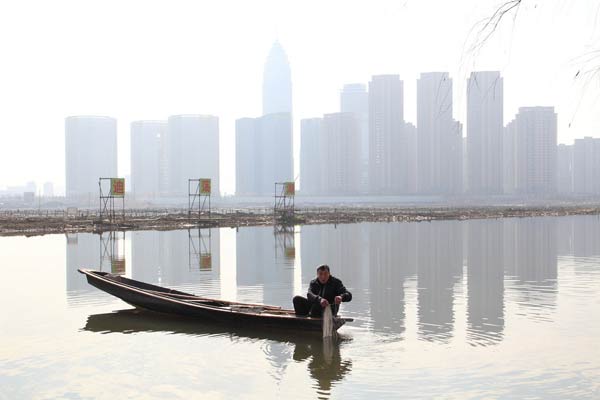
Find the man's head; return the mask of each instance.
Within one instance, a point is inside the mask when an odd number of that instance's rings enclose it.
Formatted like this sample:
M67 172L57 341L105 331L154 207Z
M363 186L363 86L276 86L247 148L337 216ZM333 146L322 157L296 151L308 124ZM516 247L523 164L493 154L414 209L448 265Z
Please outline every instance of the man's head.
M317 278L321 284L324 284L329 280L330 276L330 269L328 265L323 264L318 266L317 271Z

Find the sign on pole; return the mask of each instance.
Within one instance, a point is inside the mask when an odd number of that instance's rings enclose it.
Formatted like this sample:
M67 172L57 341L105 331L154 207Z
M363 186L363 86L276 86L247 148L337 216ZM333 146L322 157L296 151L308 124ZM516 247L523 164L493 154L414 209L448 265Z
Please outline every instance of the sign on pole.
M285 185L285 192L284 192L286 196L294 196L295 194L295 183L293 182L286 182Z
M110 181L111 184L110 189L110 195L114 197L124 197L125 195L125 179L123 178L111 178Z
M210 195L211 193L211 179L200 179L200 194L205 195Z

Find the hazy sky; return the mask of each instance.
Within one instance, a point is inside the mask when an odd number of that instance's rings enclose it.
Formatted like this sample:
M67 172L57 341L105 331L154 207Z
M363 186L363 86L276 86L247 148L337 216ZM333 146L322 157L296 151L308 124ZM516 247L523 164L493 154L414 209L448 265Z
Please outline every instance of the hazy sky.
M514 24L509 18L479 55L464 50L475 23L492 13L499 0L298 1L129 1L68 1L0 1L0 187L22 184L30 180L64 185L64 116L82 114L109 115L118 118L119 140L119 173L129 174L129 122L138 119L164 119L173 114L188 113L214 114L220 117L222 190L234 192L234 119L246 116L258 116L261 110L261 84L264 61L272 42L278 38L286 50L292 69L295 130L295 142L299 140L299 119L339 110L339 91L344 83L367 82L372 74L398 73L405 82L405 114L407 121L416 122L416 79L421 71L449 71L454 80L454 115L465 122L465 80L471 70L500 70L505 78L505 123L512 119L519 106L554 105L559 113L559 142L571 143L574 137L600 136L600 78L574 80L575 72L595 65L583 56L600 48L600 0L526 0ZM594 64L600 66L600 55Z

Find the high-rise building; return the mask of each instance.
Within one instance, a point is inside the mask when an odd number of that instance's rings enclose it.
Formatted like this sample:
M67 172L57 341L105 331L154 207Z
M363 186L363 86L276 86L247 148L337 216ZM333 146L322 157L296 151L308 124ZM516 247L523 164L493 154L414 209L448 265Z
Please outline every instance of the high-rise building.
M169 117L165 143L165 150L167 155L168 185L168 194L175 196L188 196L188 179L210 178L212 182L212 196L220 196L219 173L219 121L218 117L207 115L178 115Z
M557 185L557 175L556 171L557 161L557 117L553 107L521 107L515 119L515 150L515 189L517 193L526 194L538 194L536 195L555 193Z
M471 73L467 83L467 115L468 191L474 195L495 194L502 194L504 189L503 184L503 79L498 71L480 71Z
M413 124L409 122L404 122L403 127L403 134L405 145L405 149L403 149L404 158L404 165L406 169L406 187L408 193L416 193L417 191L417 127ZM399 165L401 160L395 159L395 164Z
M321 179L323 171L321 164L321 154L322 148L321 141L322 131L321 133L322 118L301 119L300 167L300 190L302 194L309 195L319 195L323 194L321 184Z
M573 145L559 144L557 148L557 189L560 194L569 194L573 192Z
M600 194L600 138L585 137L581 139L575 139L573 147L573 182L574 192L578 194Z
M503 146L503 185L505 194L514 194L516 189L516 173L515 168L516 146L516 121L513 120L508 123L504 129Z
M290 112L265 115L255 119L247 118L236 120L236 141L239 137L242 141L238 146L236 142L236 161L240 161L242 165L248 165L248 170L242 171L235 169L242 175L236 176L236 189L241 189L235 194L240 195L247 195L270 196L274 194L274 186L276 182L294 181L293 169L292 136L292 121ZM242 181L251 175L253 177L247 181L254 183L254 188Z
M99 177L117 177L117 132L116 119L103 116L72 116L65 119L65 149L66 197L91 200L99 195Z
M366 85L361 83L345 84L340 94L340 112L347 113L354 113L360 127L361 149L361 162L364 169L365 178L368 178L369 139L369 124L368 120L369 114L369 98Z
M267 114L257 120L258 125L257 130L258 137L256 142L258 150L256 161L257 173L256 172L258 193L262 195L266 195L270 196L274 194L274 183L279 182L294 181L293 162L292 118L290 113Z
M468 161L468 155L467 138L463 136L462 141L462 161L461 165L462 171L462 191L465 192L467 188L468 178L468 167L467 169Z
M418 173L417 182L418 192L425 194L453 194L462 192L462 127L457 121L453 120L452 81L447 72L431 72L429 73L422 73L417 82L417 157Z
M369 191L373 194L403 194L409 192L408 177L407 145L403 129L404 120L403 109L403 84L398 75L378 75L373 77L369 84Z
M238 164L236 168L236 194L265 196L274 194L275 183L279 182L294 181L293 165L292 96L291 72L286 53L280 43L276 41L271 48L265 64L263 78L263 116L258 118L243 118L236 121L236 160Z
M269 53L264 67L263 82L263 115L277 113L292 113L292 92L291 71L287 56L283 48L277 40L272 46Z
M463 193L464 181L463 176L464 164L463 157L464 159L463 132L463 125L460 121L454 120L453 123L454 128L453 130L452 139L449 146L449 153L452 155L447 163L449 171L448 173L449 179L449 188L451 189L451 193L456 194Z
M256 162L257 152L256 143L257 137L256 130L257 124L255 118L244 118L236 120L235 126L236 136L236 142L235 146L236 154L236 195L248 195L256 193Z
M156 121L143 120L131 122L131 191L134 196L139 197L154 197L160 194L162 181L165 177L164 170L165 168L162 141L164 141L167 128L167 121Z
M361 153L361 134L359 121L354 113L333 113L324 115L321 130L322 142L320 156L322 168L321 172L323 193L330 195L347 195L360 193L360 166L359 162Z
M366 85L361 83L345 84L340 95L340 111L354 113L359 125L360 129L361 150L360 163L361 186L360 191L364 193L368 192L369 158L369 124L368 120L369 114L369 99Z

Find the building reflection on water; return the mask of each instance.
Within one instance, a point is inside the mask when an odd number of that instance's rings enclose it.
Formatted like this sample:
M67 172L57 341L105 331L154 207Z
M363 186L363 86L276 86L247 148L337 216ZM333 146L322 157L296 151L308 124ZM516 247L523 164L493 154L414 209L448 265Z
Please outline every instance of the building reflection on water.
M554 311L556 303L558 270L558 238L557 219L537 218L520 224L515 220L509 220L505 222L506 241L508 245L505 251L505 279L511 284L514 297L520 309L533 319L547 320L547 314Z
M504 263L503 220L472 220L467 222L467 280L468 284L467 293L467 309L468 339L471 344L486 345L501 341L504 328Z
M373 224L369 226L367 251L369 255L368 271L369 275L369 291L371 318L371 325L374 330L397 335L401 335L405 330L405 310L406 306L405 289L405 281L416 273L417 263L416 232L417 224L412 223L408 224L391 224L384 227Z
M454 294L454 287L461 279L463 268L463 225L457 221L443 221L438 223L423 223L417 224L417 266L419 334L421 338L431 341L447 341L452 335L454 320L453 304Z
M126 274L134 279L187 289L196 293L218 296L227 288L240 300L290 306L293 295L305 292L318 264L327 263L354 294L353 302L343 305L343 312L355 318L353 326L401 339L405 339L407 305L416 310L416 330L418 339L444 343L454 338L456 313L465 313L467 342L473 345L492 345L502 340L505 327L505 302L514 302L521 313L544 321L556 308L558 257L572 255L583 257L600 255L600 224L588 217L566 217L562 218L536 218L405 223L328 225L301 226L291 230L275 230L271 227L202 230L119 232L112 236L88 234L67 234L66 239L67 296L73 305L84 296L97 297L99 292L88 285L77 271L79 267L95 268Z
M600 225L595 217L536 218L402 223L376 223L302 226L291 229L275 229L271 227L250 227L231 229L131 232L112 235L70 234L66 236L67 297L70 304L76 306L84 301L110 297L89 286L76 268L96 268L124 274L138 280L184 289L200 294L225 297L231 294L241 301L260 302L290 307L292 295L305 293L318 265L326 262L354 294L353 302L343 305L342 312L354 318L353 329L368 330L392 340L407 340L407 314L415 312L416 327L409 327L418 340L444 344L459 336L475 347L494 345L502 342L506 326L506 303L533 321L549 321L556 310L559 256L591 257L600 255ZM326 392L352 370L352 361L343 359L343 346L323 347L321 340L313 343L273 338L262 349L272 368L272 375L279 380L293 361L305 362L318 391ZM111 314L107 316L89 316L90 329L117 330L125 323L131 330L141 323L140 330L158 329L151 320ZM464 332L456 333L456 319L465 320ZM199 328L182 326L182 333ZM241 332L240 336L253 336L252 332Z

